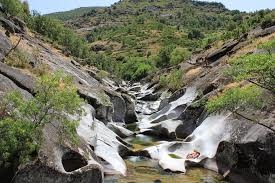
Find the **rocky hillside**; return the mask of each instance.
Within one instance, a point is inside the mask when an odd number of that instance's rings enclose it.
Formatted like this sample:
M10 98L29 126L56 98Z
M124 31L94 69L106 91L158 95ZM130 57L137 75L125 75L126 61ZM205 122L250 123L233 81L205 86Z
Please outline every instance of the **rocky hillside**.
M275 24L272 20L262 26L249 30L239 37L213 46L209 46L198 52L190 53L189 57L173 65L164 64L137 83L131 83L118 79L86 62L94 57L87 52L86 42L59 23L38 15L32 16L20 11L17 15L26 19L27 24L18 17L8 15L3 5L0 21L0 138L0 177L3 182L30 183L36 182L49 183L78 183L112 181L120 181L124 177L128 178L127 182L138 180L144 176L146 180L139 181L169 182L175 178L180 183L188 174L178 178L179 172L186 173L190 167L199 167L217 172L223 181L253 183L264 182L273 183L275 172L275 105L274 96L275 80L274 76L275 70L274 52L275 46ZM149 6L147 1L122 1L108 9L112 12L121 11L117 18L125 14L130 18L136 17L131 11ZM194 14L197 15L208 8L210 13L232 13L219 4L184 1L189 7L196 7ZM172 11L170 6L178 6L181 1L168 5L166 1L151 1L152 5L150 9L161 8L161 12ZM170 49L166 48L158 56L165 61ZM207 173L201 173L197 181L209 182L209 179L202 179ZM60 72L69 76L69 79L54 76ZM76 142L64 135L75 134ZM151 173L155 175L154 180L143 175ZM47 122L37 125L37 117ZM132 178L134 170L143 172ZM125 162L134 161L134 167L130 167ZM173 17L168 26L175 27ZM139 162L145 162L145 166L138 166ZM137 68L141 73L146 65L141 65L143 69ZM167 36L167 40L173 42L173 38ZM107 59L103 55L98 61ZM42 111L37 110L46 103ZM130 65L136 61L130 59ZM147 63L148 59L139 61ZM154 142L147 140L155 138ZM21 93L23 99L18 98ZM77 109L70 109L76 105ZM65 101L67 106L62 106ZM62 115L67 118L62 120ZM130 71L127 75L132 76ZM80 112L79 116L75 112Z
M109 7L93 9L89 12L83 12L82 16L79 16L79 10L75 10L76 17L68 20L64 21L66 25L72 27L78 34L84 36L89 43L90 50L99 61L93 61L98 67L116 74L124 79L131 80L137 80L160 68L177 64L189 58L191 53L198 52L209 47L220 47L223 42L230 39L239 37L248 31L260 25L264 26L270 24L275 16L274 11L268 10L264 10L253 13L247 13L227 10L222 4L187 0L177 0L169 1L165 0L157 1L142 0L138 1L122 0ZM59 13L57 17L54 14L49 16L58 18L65 17L74 11L69 12ZM166 54L167 60L161 58L163 54Z

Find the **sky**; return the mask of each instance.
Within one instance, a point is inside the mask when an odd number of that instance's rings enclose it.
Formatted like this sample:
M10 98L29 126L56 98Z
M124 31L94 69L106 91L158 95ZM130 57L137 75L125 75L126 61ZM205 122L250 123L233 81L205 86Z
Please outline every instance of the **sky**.
M39 13L44 14L50 13L54 12L65 11L81 7L96 6L108 6L118 1L119 0L28 0L29 3L32 10L37 10ZM204 1L212 1L221 2L229 9L233 10L237 9L241 11L245 11L249 12L267 8L271 9L275 8L275 0L201 0Z

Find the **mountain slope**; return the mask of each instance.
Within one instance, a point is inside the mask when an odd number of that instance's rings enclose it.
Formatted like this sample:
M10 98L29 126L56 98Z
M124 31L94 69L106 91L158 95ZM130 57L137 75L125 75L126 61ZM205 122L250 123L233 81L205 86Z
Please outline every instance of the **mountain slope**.
M174 0L170 1L166 0L123 0L109 7L94 9L89 12L84 12L81 16L65 21L66 25L76 30L78 34L86 38L90 43L91 51L98 58L91 63L96 65L100 68L114 73L125 79L137 80L158 68L174 65L189 58L190 53L201 51L205 48L220 46L223 42L232 38L237 38L251 29L261 24L269 23L275 16L275 12L268 10L252 13L247 13L227 10L222 4L187 0ZM128 70L132 70L130 74L138 77L128 77L129 74L123 74ZM158 57L163 57L163 53L166 53L168 59L164 60ZM172 53L174 49L174 60L171 62ZM135 66L134 62L143 62ZM64 12L63 16L68 14Z

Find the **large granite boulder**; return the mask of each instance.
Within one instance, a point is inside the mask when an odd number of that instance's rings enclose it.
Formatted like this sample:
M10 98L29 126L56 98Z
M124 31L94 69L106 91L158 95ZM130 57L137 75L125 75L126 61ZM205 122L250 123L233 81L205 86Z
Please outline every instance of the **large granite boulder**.
M129 144L121 139L118 135L108 128L101 122L94 118L90 112L93 108L89 105L84 106L86 114L81 120L78 128L77 129L79 136L83 138L88 145L94 150L96 156L100 157L100 163L104 168L105 174L115 174L126 175L126 166L124 160L121 158L132 154L132 151L128 148Z
M125 102L126 106L125 122L126 124L133 123L138 121L137 119L137 115L135 109L135 105L132 99L129 95L125 94L122 94L122 96Z
M126 104L123 98L120 93L118 93L114 91L108 90L106 89L105 91L108 96L110 97L110 101L111 101L113 105L114 111L112 118L113 121L116 122L120 122L124 123L125 122L126 110Z
M164 169L168 169L172 171L186 172L185 167L194 166L201 166L213 170L222 174L234 182L270 182L274 181L274 153L274 139L275 135L273 131L263 126L243 119L239 119L231 114L225 114L221 115L216 115L206 118L198 128L196 128L194 132L182 142L166 142L156 146L145 149L150 155L150 157L159 161L159 165ZM186 158L188 155L195 151L200 153L198 157L193 159Z
M110 129L118 135L119 137L124 138L129 137L134 135L135 133L125 128L121 125L120 125L117 123L109 123L108 122L107 127Z
M79 95L83 98L91 105L95 108L95 118L107 124L107 123L112 121L113 111L114 113L113 105L109 96L105 94L105 92L104 91L100 89L96 89L88 87L84 88L79 88L78 91Z
M81 138L78 144L72 144L64 138L61 143L60 134L58 127L58 122L51 122L55 125L49 124L46 125L43 131L43 139L41 147L39 151L38 157L36 161L25 165L21 165L18 170L15 177L15 183L29 183L38 182L49 183L53 182L72 183L83 183L90 182L101 183L103 180L103 167L98 163L98 159L93 151L87 142ZM90 115L93 113L89 113Z
M11 43L7 38L1 31L0 33L0 60L1 62L4 58L4 57L9 51L12 47Z
M12 91L19 91L22 95L24 98L29 99L33 96L30 93L23 89L17 86L13 81L6 77L0 74L0 101L1 101L5 94Z

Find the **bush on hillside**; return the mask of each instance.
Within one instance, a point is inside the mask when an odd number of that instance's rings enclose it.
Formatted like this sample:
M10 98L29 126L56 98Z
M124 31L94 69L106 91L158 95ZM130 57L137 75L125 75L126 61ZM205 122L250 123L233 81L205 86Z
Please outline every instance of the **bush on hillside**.
M185 61L190 58L191 54L186 48L178 47L174 49L171 54L170 64L172 65L176 65L184 61Z
M140 57L132 57L128 59L127 58L127 62L121 64L120 68L119 69L119 73L122 78L127 80L136 81L141 79L145 77L154 70L154 66L153 66L151 61L146 58Z
M1 109L0 124L0 164L8 165L11 163L22 163L29 160L36 154L43 136L41 134L44 127L47 124L53 125L61 134L61 140L68 140L74 143L78 142L76 130L78 123L77 119L73 120L69 118L69 115L76 116L80 116L82 112L81 107L82 101L77 94L76 89L72 83L72 78L61 73L57 73L53 75L45 75L38 79L35 92L36 92L36 96L26 101L19 92L12 92L7 95L1 104L0 110ZM55 122L59 122L57 127Z
M178 69L179 70L174 70L167 75L165 77L164 75L160 76L160 78L159 82L162 87L168 88L173 91L175 91L183 87L184 84L183 79L184 74L182 70Z

